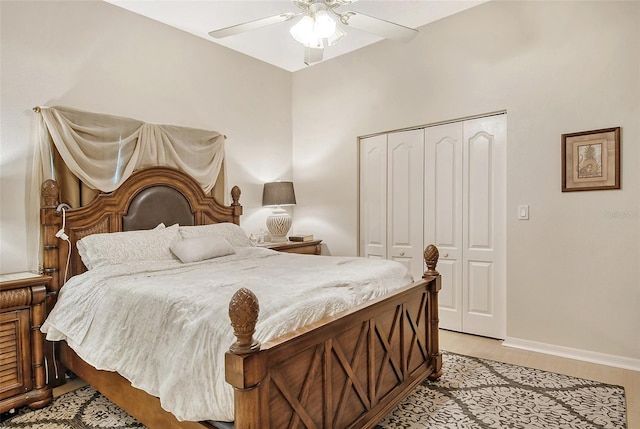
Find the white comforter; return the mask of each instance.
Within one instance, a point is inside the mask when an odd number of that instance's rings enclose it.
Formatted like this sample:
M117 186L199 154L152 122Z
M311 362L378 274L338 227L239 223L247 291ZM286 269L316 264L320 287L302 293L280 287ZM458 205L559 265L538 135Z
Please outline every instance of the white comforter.
M352 307L410 283L411 279L403 265L387 260L341 257L312 256L280 253L260 248L239 248L235 254L202 262L187 264L166 261L123 264L107 268L96 268L73 278L64 286L57 303L42 328L48 340L66 340L71 348L88 363L99 369L116 371L131 381L132 385L160 398L162 407L171 412L180 420L233 420L233 389L224 381L224 354L235 340L228 317L228 304L232 295L242 286L255 292L260 302L260 315L255 337L264 342L320 319Z

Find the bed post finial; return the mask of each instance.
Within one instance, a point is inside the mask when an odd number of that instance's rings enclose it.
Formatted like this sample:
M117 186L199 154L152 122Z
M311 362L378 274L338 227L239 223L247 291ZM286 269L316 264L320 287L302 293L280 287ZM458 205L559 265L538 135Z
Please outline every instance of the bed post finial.
M232 202L231 206L237 206L241 204L239 204L239 200L241 193L241 192L240 188L236 185L231 189Z
M245 354L254 352L260 349L260 344L253 336L259 313L259 305L258 300L254 293L245 288L240 288L233 296L229 305L229 315L231 322L237 341L231 345L229 351L234 354Z
M239 202L241 192L240 188L236 185L231 190L232 201L231 206L233 210L233 222L238 225L240 224L240 216L243 210L242 206Z
M49 179L44 181L41 187L41 193L43 200L43 206L48 208L52 207L56 207L58 203L59 192L59 188L57 183L54 179Z
M427 266L427 270L424 275L428 275L432 276L435 275L439 275L439 272L435 269L439 258L439 252L436 246L431 244L425 248L424 253L424 259Z

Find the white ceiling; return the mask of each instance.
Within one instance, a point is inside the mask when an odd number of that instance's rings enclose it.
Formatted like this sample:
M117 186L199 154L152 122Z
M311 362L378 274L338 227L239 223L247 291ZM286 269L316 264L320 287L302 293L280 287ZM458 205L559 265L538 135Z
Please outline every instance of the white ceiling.
M292 72L307 67L303 62L304 48L293 39L288 31L297 19L221 39L214 39L208 35L210 31L286 12L296 12L300 10L289 0L200 0L196 1L174 0L104 0L112 4L195 35ZM477 5L487 0L360 0L352 4L338 8L340 12L351 10L417 29L419 27ZM346 26L348 35L334 46L324 50L324 60L339 56L384 39L380 37Z

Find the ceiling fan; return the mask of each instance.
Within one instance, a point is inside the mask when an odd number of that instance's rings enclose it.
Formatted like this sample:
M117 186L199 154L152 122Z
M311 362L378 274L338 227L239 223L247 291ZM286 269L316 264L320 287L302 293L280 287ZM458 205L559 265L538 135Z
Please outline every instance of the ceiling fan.
M291 0L302 11L296 12L284 12L280 14L243 23L212 31L208 33L213 38L223 38L301 17L299 21L291 27L290 32L293 38L305 47L305 55L304 62L308 65L322 60L325 47L334 45L347 34L337 23L333 16L343 25L365 31L381 37L397 41L406 42L410 40L417 34L417 30L401 25L353 11L339 12L337 8L356 2L358 0Z

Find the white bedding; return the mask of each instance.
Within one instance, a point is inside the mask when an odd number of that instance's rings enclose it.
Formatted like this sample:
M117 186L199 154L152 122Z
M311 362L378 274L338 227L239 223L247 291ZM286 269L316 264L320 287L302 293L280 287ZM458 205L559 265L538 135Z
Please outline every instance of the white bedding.
M99 267L72 278L62 289L56 305L42 327L48 340L65 340L80 357L98 369L116 371L131 381L132 385L160 398L162 407L171 412L180 420L233 420L233 390L224 380L224 354L235 340L228 316L228 304L231 297L240 287L246 287L255 293L260 303L260 314L255 337L263 342L411 283L412 279L402 264L387 260L345 257L310 256L275 252L266 248L237 248L235 254L195 263L183 264L177 261L141 262L122 264L110 267Z

